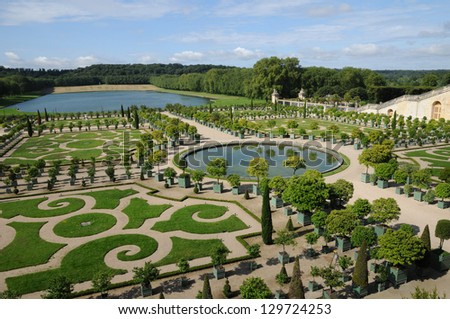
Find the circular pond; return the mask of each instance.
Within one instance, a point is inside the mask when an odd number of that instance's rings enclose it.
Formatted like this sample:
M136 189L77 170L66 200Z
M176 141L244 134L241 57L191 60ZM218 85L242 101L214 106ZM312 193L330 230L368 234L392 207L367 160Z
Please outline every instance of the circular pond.
M314 169L322 173L334 170L342 164L343 160L336 151L326 150L326 151L312 147L304 147L287 143L282 143L278 144L272 143L236 143L221 145L211 145L192 150L182 156L186 160L188 168L193 169L199 169L206 171L207 164L214 158L225 158L227 161L227 175L232 174L237 174L244 178L253 178L248 175L247 170L249 164L252 159L256 157L264 158L268 161L269 167L269 177L279 176L286 177L292 176L294 172L292 168L283 166L283 162L290 156L297 155L303 158L306 165L306 169ZM295 173L297 175L302 175L305 169L298 169Z

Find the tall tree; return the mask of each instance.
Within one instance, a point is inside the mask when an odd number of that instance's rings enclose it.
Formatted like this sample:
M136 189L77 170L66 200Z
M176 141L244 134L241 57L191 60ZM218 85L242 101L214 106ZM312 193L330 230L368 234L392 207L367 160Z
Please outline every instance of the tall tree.
M48 299L69 299L73 291L73 285L71 281L66 277L62 275L51 280L46 294L42 296L43 298Z
M367 262L368 258L367 249L367 244L365 240L364 240L359 250L354 269L353 274L353 283L358 286L362 288L364 288L368 287L368 273Z
M41 115L39 110L37 110L37 124L40 125L41 125L42 121Z
M137 109L135 109L134 112L134 123L135 129L139 129L139 115Z
M269 194L269 188L266 181L264 181L261 186L262 186L262 210L261 217L262 233L262 237L264 244L269 245L273 243L272 235L273 229L272 219L270 207Z
M247 171L250 176L254 176L257 177L257 182L259 186L260 178L267 177L269 168L269 165L266 159L258 157L254 157L250 162Z
M450 239L450 220L446 219L442 219L437 222L435 230L435 236L440 239L440 241L439 248L442 249L444 241Z
M289 298L294 299L305 299L305 293L301 277L301 273L300 269L299 258L297 255L295 258L292 276L289 288L288 294Z
M33 129L32 124L29 118L27 116L27 133L29 137L32 137L33 133Z
M45 121L48 122L49 120L48 114L46 108L44 108Z

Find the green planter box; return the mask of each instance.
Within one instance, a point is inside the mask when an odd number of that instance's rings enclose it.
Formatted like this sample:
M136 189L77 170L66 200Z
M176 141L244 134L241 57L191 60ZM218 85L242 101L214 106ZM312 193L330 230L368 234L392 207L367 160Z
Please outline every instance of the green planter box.
M183 188L187 188L191 187L191 184L190 175L186 175L182 177L178 177L178 182L179 186Z
M174 184L174 178L167 178L167 183L169 186L173 186Z
M278 299L287 299L287 297L286 293L285 293L281 290L276 290L275 293L275 298Z
M290 139L295 139L296 138L295 134L291 133L290 135L289 133Z
M326 231L322 228L314 227L314 233L318 234L320 236Z
M221 279L225 278L225 268L222 266L215 266L217 267L213 267L213 274L216 279Z
M350 250L351 248L351 242L349 238L345 237L336 237L336 246L340 252L344 252Z
M164 181L164 175L161 173L156 173L154 177L157 182L161 182Z
M368 295L368 289L367 287L355 286L352 288L353 292L353 293L356 298L360 298L364 297Z
M240 188L238 187L232 187L232 194L235 195L239 195L240 193Z
M450 202L442 201L438 201L437 206L437 207L441 209L445 209L450 207Z
M297 220L301 225L306 226L311 225L311 218L312 214L308 212L298 212L297 215Z
M389 184L388 181L380 180L378 180L377 183L378 188L379 188L383 189L388 188Z
M380 282L378 283L377 284L377 291L380 292L385 290L386 288L386 282Z
M395 193L400 195L403 194L404 194L404 189L401 187L396 187L395 192Z
M315 136L313 135L309 135L308 138L309 141L313 141L315 138Z
M150 178L152 177L152 171L151 170L147 170L147 177Z
M379 225L375 225L374 227L374 231L377 236L378 237L379 237L385 234L386 230L386 227L384 226Z
M331 294L330 290L326 289L324 289L322 294L322 298L325 299L338 299L338 293L336 292L332 292Z
M434 269L438 271L447 271L450 267L450 253L444 250L438 249L433 249L435 250L431 250L430 259L431 257L431 264Z
M414 200L421 202L423 201L424 193L421 191L414 191Z
M222 193L223 191L223 183L214 183L213 186L213 191L216 193Z
M272 197L270 201L271 206L275 208L279 208L283 207L283 200L281 198L277 197Z
M317 291L319 288L319 284L315 281L309 281L308 285L308 289L310 292Z
M239 138L241 139L245 139L245 135L243 133L239 133Z
M285 216L290 216L294 214L295 214L295 213L291 207L284 207L283 212Z
M150 283L146 288L142 283L140 286L141 296L143 297L147 297L152 295L152 287Z
M253 186L252 184L252 193L256 195L257 196L261 195L261 191L258 185L254 184Z
M361 176L361 181L365 183L370 183L370 174L366 173L362 173Z
M359 150L361 148L361 144L360 143L356 143L354 144L353 145L355 150Z
M396 267L391 266L389 269L389 273L388 278L391 283L395 286L397 286L403 284L407 282L407 270L406 268Z
M290 257L288 253L284 252L279 252L278 255L278 259L280 263L285 264L289 263L289 261Z

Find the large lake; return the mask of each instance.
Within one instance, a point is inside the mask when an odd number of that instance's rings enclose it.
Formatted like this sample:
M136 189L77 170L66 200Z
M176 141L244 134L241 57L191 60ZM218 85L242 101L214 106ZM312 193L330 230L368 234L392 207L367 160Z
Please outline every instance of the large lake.
M174 104L178 103L183 105L190 106L207 104L210 100L203 98L175 94L150 91L107 91L105 92L91 92L73 93L53 94L45 95L41 97L11 106L25 112L37 112L37 110L44 111L44 107L49 112L79 112L116 110L120 110L121 104L125 108L132 105L154 107L164 107L168 104Z

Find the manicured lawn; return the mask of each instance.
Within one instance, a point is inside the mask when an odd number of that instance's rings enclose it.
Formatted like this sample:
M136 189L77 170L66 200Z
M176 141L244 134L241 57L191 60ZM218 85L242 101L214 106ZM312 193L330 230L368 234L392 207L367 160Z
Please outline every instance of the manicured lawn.
M419 150L417 151L413 151L405 153L406 156L411 157L423 157L432 159L445 160L446 158L445 156L441 156L433 154L430 150Z
M157 266L176 263L182 258L189 260L205 257L211 256L216 247L220 246L224 246L220 239L200 240L195 240L187 239L176 237L171 237L172 243L173 244L172 249L168 255L158 262L154 264L158 265Z
M203 234L207 234L225 232L232 232L248 228L239 218L233 215L226 219L216 222L198 222L191 217L198 212L200 216L197 216L204 219L213 219L222 216L228 209L227 207L208 204L201 204L199 205L194 205L182 208L173 213L170 220L157 222L154 226L153 229L158 231L165 232L177 230L185 231L190 233Z
M82 149L86 149L98 147L104 144L105 142L104 140L86 139L81 139L81 140L69 143L67 143L67 147L72 148Z
M89 236L103 232L111 228L115 225L117 221L115 217L111 215L107 214L97 213L89 213L71 217L64 220L59 223L53 228L53 232L57 235L62 237L69 238L82 237Z
M96 209L114 209L120 204L120 200L126 197L137 193L137 191L130 189L121 190L117 189L112 189L114 190L95 191L87 193L83 193L83 195L87 195L92 197L95 199L96 203L93 208Z
M77 211L83 207L84 207L85 203L82 199L74 198L62 198L51 202L47 205L53 209L46 210L42 210L37 207L38 205L48 199L47 197L43 197L35 199L28 199L11 202L0 202L0 210L2 210L1 217L9 219L19 215L26 217L41 218L63 215ZM62 203L69 203L67 206L58 208Z
M142 226L145 221L150 218L156 218L160 216L163 212L173 206L168 204L158 205L149 205L147 201L143 199L139 198L132 198L129 205L122 211L129 217L129 222L123 229L136 229Z
M14 239L10 244L0 251L0 271L6 271L14 269L37 265L44 264L60 249L66 245L64 244L51 243L43 240L39 235L39 231L45 223L29 223L13 222L8 224L16 230L16 235Z
M72 282L77 283L91 280L96 273L100 271L110 271L115 274L120 274L125 273L125 270L109 268L104 262L104 258L107 253L113 249L126 245L135 245L141 249L138 253L131 255L127 255L126 251L120 252L117 256L119 260L126 261L140 260L151 255L157 248L157 242L152 238L147 236L136 234L129 235L118 235L99 239L85 244L69 252L62 261L60 268L5 279L9 289L16 291L19 294L24 294L36 291L40 291L48 289L50 280L60 275L68 277Z

